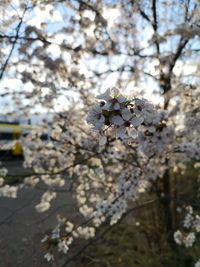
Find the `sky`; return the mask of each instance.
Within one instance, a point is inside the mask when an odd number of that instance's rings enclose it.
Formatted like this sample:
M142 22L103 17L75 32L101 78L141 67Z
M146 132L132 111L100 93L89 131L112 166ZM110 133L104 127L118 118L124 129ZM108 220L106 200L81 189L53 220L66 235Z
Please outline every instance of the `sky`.
M69 17L74 15L70 10L66 11L62 6L58 6L57 10L54 10L52 5L46 5L42 11L39 7L35 7L33 11L26 14L25 19L25 25L35 26L39 28L41 23L47 23L47 31L54 32L60 29L63 25L63 15L70 11L69 16L65 16L64 23L67 23ZM127 87L127 91L132 90L132 88L139 93L145 91L144 96L151 101L153 101L157 104L163 102L162 96L153 94L154 90L158 90L157 84L151 78L147 78L139 87L132 81ZM1 92L6 91L2 88L8 88L17 90L27 90L31 91L34 85L30 82L24 84L17 77L13 77L13 72L12 68L10 70L0 83L0 88ZM73 45L74 37L72 36L60 33L53 39L50 40L56 43L48 46L47 51L50 56L54 59L58 58L61 53L59 46L66 37L68 43ZM89 75L89 69L94 68L99 71L105 70L106 66L106 62L102 59L100 63L99 60L83 57L80 66L80 72ZM102 16L107 20L109 33L112 34L112 29L120 15L119 8L104 8ZM174 69L174 74L179 75L184 74L189 76L191 74L196 71L196 61L189 61L185 63L178 61ZM102 91L109 87L117 86L116 85L118 73L112 73L102 82L101 89ZM148 40L152 34L152 30L150 27L146 27L141 34L141 44L150 52ZM57 99L57 103L55 103L55 110L58 111L62 109L66 106L67 101L65 96L62 96ZM156 67L158 63L156 60L153 60L147 64L146 69L150 74L155 75L157 71ZM126 56L123 56L112 58L113 69L122 64L126 60ZM15 14L21 1L17 0L14 0L12 7L9 8L7 15L12 16ZM84 15L92 20L96 19L93 12L87 10ZM17 46L11 60L13 64L18 61L18 57ZM70 62L71 56L68 52L64 52L64 57L66 62ZM5 108L3 100L2 98L0 101L0 113L3 113ZM20 65L18 69L19 73L25 71L25 65ZM42 93L44 97L49 92L49 88L43 88ZM68 87L68 81L62 81L60 86L64 87ZM2 52L9 53L10 47L4 47ZM13 108L13 104L9 98L6 99L10 104L7 108ZM79 95L72 92L71 95L76 101ZM45 112L45 110L41 107L37 107L37 112ZM88 29L88 35L93 33L93 28ZM41 73L40 79L42 82L44 78ZM50 11L54 12L52 16L48 15ZM23 33L24 27L23 25L22 31ZM33 66L29 66L30 70Z

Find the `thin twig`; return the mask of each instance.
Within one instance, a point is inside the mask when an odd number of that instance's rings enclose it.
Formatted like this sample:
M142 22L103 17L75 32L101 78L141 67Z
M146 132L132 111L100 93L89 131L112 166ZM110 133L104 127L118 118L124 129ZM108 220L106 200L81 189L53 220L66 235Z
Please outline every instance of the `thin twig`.
M22 25L24 16L26 12L28 9L28 7L25 7L24 11L16 28L16 34L14 38L10 52L5 62L2 67L0 74L0 80L2 79L8 65L10 59L14 50L16 44L19 37L19 33Z

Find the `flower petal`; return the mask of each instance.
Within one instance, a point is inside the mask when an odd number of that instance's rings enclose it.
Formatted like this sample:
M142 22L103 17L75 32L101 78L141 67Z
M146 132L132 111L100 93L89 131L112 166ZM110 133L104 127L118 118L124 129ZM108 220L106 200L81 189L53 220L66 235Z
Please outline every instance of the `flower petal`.
M126 128L124 127L120 127L116 129L116 137L119 138L124 139L122 138L126 137Z
M121 113L122 117L125 121L129 121L131 119L132 115L132 113L126 108L124 108Z
M135 117L131 119L131 124L135 127L137 127L141 125L144 120L142 117Z
M117 126L120 126L124 124L124 120L122 119L123 118L118 115L114 116L113 115L110 119L110 122Z

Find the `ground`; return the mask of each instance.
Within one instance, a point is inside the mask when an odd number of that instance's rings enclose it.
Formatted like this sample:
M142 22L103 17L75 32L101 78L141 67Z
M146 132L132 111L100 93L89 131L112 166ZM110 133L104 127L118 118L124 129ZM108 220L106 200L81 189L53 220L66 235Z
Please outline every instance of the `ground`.
M39 203L40 195L44 192L40 189L35 189L27 188L20 191L16 199L11 199L0 197L0 267L31 267L60 266L65 259L64 257L59 257L59 260L51 264L47 264L43 257L45 252L42 247L41 240L44 236L46 231L47 231L55 226L57 222L55 213L66 214L70 214L70 218L74 215L74 219L76 219L77 215L75 204L74 204L71 193L67 192L60 193L56 202L52 202L52 207L48 212L40 214L36 212L35 205ZM21 170L22 162L18 160L13 160L6 163L9 168L9 174L17 173Z

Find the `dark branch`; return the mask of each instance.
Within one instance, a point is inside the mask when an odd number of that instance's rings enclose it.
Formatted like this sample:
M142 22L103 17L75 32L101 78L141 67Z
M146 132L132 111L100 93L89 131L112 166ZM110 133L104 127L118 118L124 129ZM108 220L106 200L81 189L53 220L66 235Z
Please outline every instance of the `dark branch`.
M183 50L184 49L186 45L189 41L188 39L184 40L182 39L184 38L181 39L175 54L174 55L174 56L169 67L169 72L171 73L176 63L176 62L181 55Z
M157 13L156 0L153 0L152 3L153 20L152 26L156 35L157 35L158 24L157 17ZM155 42L157 53L158 57L160 53L159 41L158 43L157 38L155 38Z
M2 79L6 69L8 65L10 59L14 50L16 44L19 37L19 33L22 25L24 16L26 12L28 9L28 7L25 7L24 11L16 28L16 36L15 34L14 38L10 52L6 60L1 69L0 76L0 80Z

